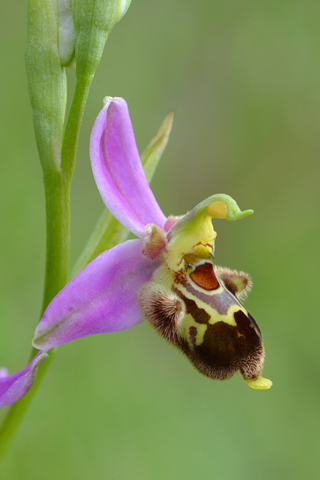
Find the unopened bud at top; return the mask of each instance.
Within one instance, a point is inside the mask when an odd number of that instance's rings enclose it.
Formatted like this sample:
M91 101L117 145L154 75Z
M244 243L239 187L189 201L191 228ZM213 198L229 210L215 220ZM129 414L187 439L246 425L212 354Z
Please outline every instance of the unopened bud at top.
M62 66L59 50L57 17L53 0L28 0L28 19L25 56L30 99L33 112L35 134L40 158L43 168L47 170L59 168L60 164L60 151L62 140L66 101L66 77L65 70Z
M76 45L75 49L76 67L76 72L78 77L87 78L92 78L101 59L105 44L108 37L115 24L120 21L125 14L130 5L131 0L74 0L72 4L73 19L76 35Z

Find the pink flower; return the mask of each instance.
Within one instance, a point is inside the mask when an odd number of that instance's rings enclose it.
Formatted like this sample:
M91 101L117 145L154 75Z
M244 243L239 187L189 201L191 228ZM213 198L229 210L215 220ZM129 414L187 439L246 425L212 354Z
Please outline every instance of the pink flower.
M260 330L253 318L240 301L249 290L251 282L248 275L214 265L214 244L216 236L212 223L212 218L239 219L251 214L251 210L242 212L232 198L224 194L215 195L200 203L192 211L181 217L165 217L153 195L142 169L126 102L120 98L114 98L109 100L98 116L92 131L90 146L90 155L94 177L104 203L114 216L139 239L129 240L101 254L86 267L52 300L36 329L33 343L34 347L44 351L84 336L130 329L147 319L160 335L180 349L200 372L211 378L223 379L230 378L238 369L250 387L261 389L269 388L272 382L261 377L264 359L264 349Z

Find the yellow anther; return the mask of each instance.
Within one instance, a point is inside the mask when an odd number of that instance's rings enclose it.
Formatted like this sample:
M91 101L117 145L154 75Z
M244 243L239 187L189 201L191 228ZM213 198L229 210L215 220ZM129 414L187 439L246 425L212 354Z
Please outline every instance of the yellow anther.
M208 214L213 218L226 218L227 214L227 206L224 202L220 201L214 201L208 208Z

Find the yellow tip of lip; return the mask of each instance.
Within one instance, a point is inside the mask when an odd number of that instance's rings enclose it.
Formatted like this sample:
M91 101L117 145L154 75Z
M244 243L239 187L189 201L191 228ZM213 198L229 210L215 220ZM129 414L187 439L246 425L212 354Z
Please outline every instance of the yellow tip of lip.
M254 389L263 390L269 389L273 385L272 381L266 378L259 376L257 379L253 380L245 380L248 386Z

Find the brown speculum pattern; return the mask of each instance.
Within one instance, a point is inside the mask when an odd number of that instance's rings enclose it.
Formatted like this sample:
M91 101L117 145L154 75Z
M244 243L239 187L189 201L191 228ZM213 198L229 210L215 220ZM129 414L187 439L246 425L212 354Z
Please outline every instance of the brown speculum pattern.
M216 272L212 262L199 259L199 264L191 265L185 262L174 276L173 281L163 282L163 278L170 277L170 272L162 265L155 274L153 281L144 287L140 295L142 309L146 318L160 334L164 338L177 347L186 355L199 372L211 378L222 380L230 378L239 370L245 380L258 378L262 371L264 358L264 350L261 331L252 316L242 305L236 295L240 291L239 284L248 285L249 281L238 282L238 275L244 280L245 274L217 267ZM162 286L159 287L158 277L162 279ZM167 283L167 288L163 288L163 283ZM218 274L220 270L221 279Z

